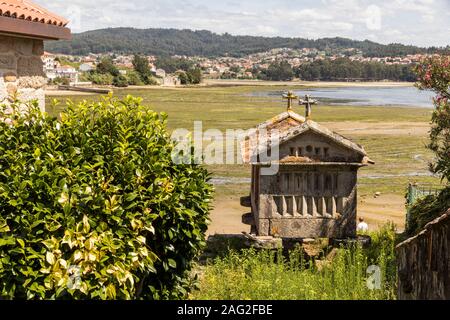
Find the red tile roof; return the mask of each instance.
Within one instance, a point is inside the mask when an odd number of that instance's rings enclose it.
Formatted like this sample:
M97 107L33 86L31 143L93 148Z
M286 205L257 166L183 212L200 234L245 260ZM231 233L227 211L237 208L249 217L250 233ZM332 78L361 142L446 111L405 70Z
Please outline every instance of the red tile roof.
M0 16L8 17L40 23L53 25L63 27L67 25L69 21L52 13L41 7L29 1L25 0L0 0Z

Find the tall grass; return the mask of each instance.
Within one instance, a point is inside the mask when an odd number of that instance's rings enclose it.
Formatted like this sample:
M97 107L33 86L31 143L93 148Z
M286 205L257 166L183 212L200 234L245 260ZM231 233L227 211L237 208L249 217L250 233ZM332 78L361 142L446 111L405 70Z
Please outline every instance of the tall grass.
M396 268L394 251L395 233L393 227L389 225L372 235L373 242L370 248L364 249L357 244L347 248L340 248L332 260L322 263L321 267L311 260L306 261L301 249L291 251L287 257L279 252L247 250L240 252L232 251L226 257L216 259L204 268L201 275L199 289L192 294L191 298L195 299L230 300L357 300L378 300L395 299ZM377 265L381 273L381 288L371 290L367 284L367 280L370 275L367 270L370 265Z

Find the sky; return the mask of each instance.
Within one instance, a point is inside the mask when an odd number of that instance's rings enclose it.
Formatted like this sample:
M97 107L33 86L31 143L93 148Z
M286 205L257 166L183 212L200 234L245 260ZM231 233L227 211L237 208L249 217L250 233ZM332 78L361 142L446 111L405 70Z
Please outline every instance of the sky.
M37 3L71 21L69 27L75 32L112 27L165 28L208 30L221 34L227 32L234 35L249 35L295 37L315 39L326 37L343 37L359 40L367 39L381 43L399 43L423 46L450 46L450 0L290 0L70 0L33 0Z

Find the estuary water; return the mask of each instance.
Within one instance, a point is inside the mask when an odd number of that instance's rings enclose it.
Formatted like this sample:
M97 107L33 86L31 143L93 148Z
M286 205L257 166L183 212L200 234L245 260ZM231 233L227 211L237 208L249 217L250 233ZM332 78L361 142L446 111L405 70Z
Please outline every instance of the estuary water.
M293 90L296 95L303 96L308 93L315 99L319 100L320 103L330 105L372 106L397 106L410 107L433 108L432 98L435 96L433 92L427 91L421 91L414 87L336 87L334 88L314 88L298 90ZM251 96L268 96L278 100L283 91L262 91L252 93Z

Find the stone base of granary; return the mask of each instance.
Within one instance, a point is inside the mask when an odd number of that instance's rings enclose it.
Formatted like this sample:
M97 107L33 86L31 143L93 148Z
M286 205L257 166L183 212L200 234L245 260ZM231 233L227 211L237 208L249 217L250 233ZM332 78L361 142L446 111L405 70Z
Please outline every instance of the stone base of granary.
M270 219L259 219L257 224L258 236L275 236L283 238L352 238L356 237L356 218L352 219L344 219L318 218L312 219L298 218L292 217L294 218L282 218L278 219L274 218Z

